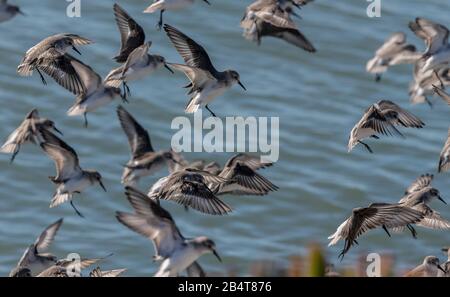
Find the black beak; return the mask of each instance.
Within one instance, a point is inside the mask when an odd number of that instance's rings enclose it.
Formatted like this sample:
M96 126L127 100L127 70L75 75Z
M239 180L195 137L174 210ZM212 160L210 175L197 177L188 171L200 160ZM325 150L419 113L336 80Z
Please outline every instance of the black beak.
M209 5L211 5L209 1L207 0L202 0L205 2Z
M17 13L18 13L24 16L26 16L26 14L22 11L19 9L18 8Z
M437 265L437 268L443 272L443 273L447 273L446 272L442 267L443 266Z
M174 71L165 63L164 62L164 67L173 74L174 74Z
M53 126L54 131L61 135L62 137L63 135L63 134L60 130Z
M447 204L447 202L440 196L436 197L445 204Z
M80 55L81 55L81 52L74 46L72 46L72 49Z
M100 185L105 192L107 192L107 191L101 179L98 180L98 181Z
M294 11L289 12L294 16L298 18L298 19L302 19L302 17Z
M243 84L242 85L241 81L238 81L238 84L246 91L247 90Z
M221 258L215 249L212 250L213 253L219 261L220 262L222 262L222 259Z
M170 157L170 160L177 164L181 165L181 163L173 158L174 157Z

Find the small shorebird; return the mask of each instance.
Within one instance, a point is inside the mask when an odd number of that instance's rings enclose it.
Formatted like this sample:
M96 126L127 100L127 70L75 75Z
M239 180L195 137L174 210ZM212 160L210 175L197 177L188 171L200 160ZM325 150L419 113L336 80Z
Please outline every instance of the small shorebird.
M412 64L421 58L422 54L416 51L415 45L407 44L406 41L406 37L405 33L401 32L396 32L389 36L385 41L381 47L377 49L374 57L367 62L366 67L367 72L375 74L375 78L377 82L381 80L382 74L387 71L390 66L401 64Z
M117 277L123 273L127 271L127 269L119 269L103 271L99 268L101 267L97 267L88 275L91 277Z
M130 90L128 84L129 81L139 80L151 74L163 66L172 73L174 73L172 69L168 66L164 57L157 55L152 55L148 54L149 47L151 46L151 42L147 42L131 52L126 61L126 63L121 66L110 71L110 72L105 79L105 84L117 88L123 83L123 91L124 97L130 96Z
M239 195L265 195L272 191L278 190L278 187L261 175L255 171L261 168L265 168L274 165L270 162L262 162L260 158L241 153L239 153L230 158L217 176L221 177L228 181L216 184L216 187L211 187L213 192L218 195L228 194ZM211 164L209 168L205 168L204 170L214 172L216 168L215 164Z
M3 22L10 20L12 18L18 14L20 14L24 15L24 14L19 7L14 5L8 4L8 1L6 0L0 0L0 23Z
M135 213L116 212L117 219L128 228L152 240L155 250L154 260L162 260L160 267L155 276L164 277L162 276L170 277L177 276L187 269L193 273L197 272L201 274L202 270L200 266L196 263L197 259L204 254L213 253L221 262L221 259L215 248L215 243L206 237L198 237L191 239L186 238L182 235L169 212L163 208L155 201L144 194L130 187L126 187L126 195L128 200L134 209Z
M122 63L126 62L130 54L137 48L144 44L145 40L145 33L142 27L121 7L116 3L115 3L113 7L116 22L120 33L121 39L121 46L119 54L114 58L118 63Z
M19 261L16 267L11 271L10 276L18 274L25 273L24 268L29 269L31 275L34 276L38 274L49 267L53 265L57 262L57 257L49 253L42 253L47 250L53 241L56 234L63 222L62 218L50 225L43 231L33 244L28 247Z
M440 267L440 262L438 258L434 256L428 256L424 259L423 263L412 270L405 274L405 277L437 277L438 273L439 270L443 271L445 274L445 272L441 266Z
M290 16L292 15L299 16L291 9L293 4L300 7L299 3L292 1L262 0L258 0L247 7L246 11L241 21L240 25L244 30L243 36L248 40L256 42L260 45L262 37L267 36L276 37L303 49L309 52L315 52L316 50L310 41L300 32Z
M440 270L438 272L438 277L450 277L450 248L446 247L447 248L442 248L442 251L446 253L448 257L447 261L441 265L441 266L445 272L444 272Z
M22 145L28 142L35 143L41 142L41 138L40 134L42 129L49 130L49 131L53 130L58 133L62 135L62 133L55 127L55 123L48 119L39 117L38 109L34 109L28 113L18 128L13 131L8 137L6 141L0 149L0 152L5 153L11 153L12 155L10 162L12 163L19 152Z
M155 152L152 146L148 132L134 119L135 118L120 105L117 109L117 114L121 125L127 137L131 151L131 158L125 166L122 177L122 183L128 185L135 185L141 177L151 175L162 169L165 166L177 161L173 158L171 150L161 151Z
M331 240L328 246L332 246L338 243L340 239L345 239L345 245L339 257L343 258L348 251L355 243L358 244L356 240L359 236L368 231L381 226L390 237L388 229L405 226L416 223L423 219L423 214L419 211L397 204L374 203L365 208L356 208L352 210L352 215L341 224L337 229L335 233L327 238Z
M118 88L122 83L124 88L123 92L126 96L130 95L130 91L127 82L140 79L152 73L164 65L170 72L174 73L167 65L164 57L156 55L149 55L148 52L151 42L145 43L145 34L141 26L125 11L119 5L115 4L114 9L116 20L121 36L121 47L119 55L114 58L118 62L125 64L110 71L105 80L107 84Z
M160 16L159 21L157 25L158 30L162 30L161 29L163 25L163 13L167 10L176 10L185 8L193 4L195 0L154 0L152 4L146 8L143 12L146 13L153 13L159 10L160 12ZM207 0L202 0L209 5L211 3Z
M191 88L188 94L193 94L185 110L186 113L195 113L201 106L205 106L208 111L215 117L215 114L209 109L208 105L214 98L223 94L226 90L230 88L236 83L246 90L244 86L240 81L240 76L235 70L228 70L221 72L215 69L205 49L198 44L193 40L173 27L166 24L164 29L177 50L184 60L187 65L175 64L169 64L174 68L185 73L191 83L185 87Z
M65 33L60 33L46 38L28 50L25 55L20 65L18 66L17 71L21 76L32 76L34 69L38 72L44 85L47 84L42 72L47 74L63 87L75 94L79 94L84 91L84 87L82 83L81 78L69 61L72 59L66 54L69 48L71 48L81 55L80 51L74 46L92 44L91 40L85 38L75 34Z
M70 63L74 68L81 80L85 90L77 95L75 103L66 113L70 116L75 116L84 115L84 124L86 128L88 126L87 113L95 110L102 106L112 102L115 98L120 96L123 101L127 102L124 94L122 94L120 88L111 85L106 81L102 82L102 79L91 67L72 57L70 59Z
M102 182L102 177L99 172L92 170L84 170L80 167L78 157L74 149L53 134L47 131L43 131L42 135L45 142L41 143L42 148L55 163L57 172L56 177L49 177L51 180L57 187L56 191L51 201L50 208L55 207L65 202L69 201L77 214L81 217L83 216L74 205L72 198L74 193L80 193L85 189L98 183L106 193L106 189Z
M155 183L149 191L148 196L157 200L161 199L173 201L186 207L190 207L196 210L207 214L216 215L225 215L232 211L231 207L230 207L218 198L211 189L218 184L226 183L228 181L221 177L213 175L205 171L189 168L187 168L173 173L166 177L162 178Z
M431 108L433 104L428 97L435 94L436 90L434 86L438 85L442 88L446 86L450 85L450 69L446 68L435 70L422 71L423 64L424 64L423 60L418 60L415 65L414 70L413 76L413 80L409 87L410 102L413 104L427 103Z
M406 194L398 203L402 205L420 211L425 216L420 222L416 223L416 225L428 228L435 229L446 230L450 229L450 222L443 218L441 216L438 212L431 209L428 205L432 200L437 199L447 204L440 195L439 191L431 186L425 183L429 181L431 184L432 175L427 175L419 177L415 182L417 186L417 182L418 183L422 184L414 191ZM414 236L416 234L410 229ZM397 228L397 230L402 230L402 228ZM414 184L409 187L414 187ZM424 186L421 189L420 186Z
M442 150L440 154L439 164L438 165L438 172L444 172L449 170L450 168L450 128L449 128L446 141Z
M442 25L423 18L416 18L415 21L409 23L409 27L419 38L423 39L427 47L426 51L423 54L422 58L425 62L422 70L425 71L442 67L450 62L450 46L448 42L449 31L446 27Z
M348 152L351 152L354 147L359 143L364 145L369 152L372 153L372 149L365 143L361 140L370 137L377 139L380 138L375 134L391 135L396 134L403 137L403 134L395 126L399 126L417 128L422 128L425 124L418 118L400 107L391 101L386 100L382 100L368 107L363 116L357 124L353 128L351 131L348 144Z
M69 259L71 258L59 259L55 264L39 273L37 277L81 277L81 270L85 269L94 264L104 259L105 258L79 259L75 258Z

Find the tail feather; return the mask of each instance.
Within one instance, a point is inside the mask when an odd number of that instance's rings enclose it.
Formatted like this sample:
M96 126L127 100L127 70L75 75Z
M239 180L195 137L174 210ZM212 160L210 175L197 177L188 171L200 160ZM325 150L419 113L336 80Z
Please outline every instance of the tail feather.
M157 1L159 2L156 2L152 4L143 11L143 13L153 13L160 9L162 9L163 5L163 2L161 1Z
M201 104L197 104L192 98L186 107L185 110L186 113L194 113L199 109L200 105Z
M33 67L31 65L27 64L20 64L17 69L17 71L20 76L31 76L33 73Z
M72 195L69 193L55 193L51 201L50 208L54 208L55 207L72 199Z
M0 148L0 152L9 154L14 153L16 153L18 150L18 144L14 143L6 143Z

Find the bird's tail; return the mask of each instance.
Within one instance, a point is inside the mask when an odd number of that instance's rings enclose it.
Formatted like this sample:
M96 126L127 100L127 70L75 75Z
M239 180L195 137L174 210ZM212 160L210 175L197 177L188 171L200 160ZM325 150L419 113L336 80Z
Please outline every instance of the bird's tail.
M69 193L55 193L51 201L51 203L49 207L52 208L57 206L63 203L72 199L72 195Z
M162 9L163 5L163 3L162 1L158 1L152 4L143 11L143 13L153 13L160 9Z
M194 113L199 109L200 105L201 104L197 104L196 101L192 98L189 102L185 109L185 112L188 113Z
M18 151L18 147L19 148L17 143L10 143L6 142L0 149L0 152L9 154L14 153L16 153Z

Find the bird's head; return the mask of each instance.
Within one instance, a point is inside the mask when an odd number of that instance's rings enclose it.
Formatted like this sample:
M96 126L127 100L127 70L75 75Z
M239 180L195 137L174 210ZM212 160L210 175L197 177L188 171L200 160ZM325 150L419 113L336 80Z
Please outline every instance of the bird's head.
M245 86L241 83L240 78L240 76L238 72L234 70L227 70L226 73L227 79L232 81L232 83L236 83L240 85L244 90L246 90Z
M213 253L220 262L222 262L222 260L218 253L217 254L215 243L210 239L206 237L199 237L193 240L196 247L200 249L202 252L203 253Z
M105 192L107 192L107 191L102 181L102 177L100 173L96 171L92 170L90 171L86 171L88 174L91 181L96 182L100 185Z

